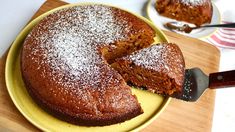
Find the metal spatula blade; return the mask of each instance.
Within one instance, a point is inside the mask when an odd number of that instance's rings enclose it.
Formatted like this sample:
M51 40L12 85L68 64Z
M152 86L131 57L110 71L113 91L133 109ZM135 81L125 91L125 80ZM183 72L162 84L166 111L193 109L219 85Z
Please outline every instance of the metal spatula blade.
M171 95L171 97L172 97L186 101L190 101L192 102L198 100L199 98L207 88L215 89L218 88L235 86L235 70L231 71L222 72L212 73L208 76L200 69L198 68L194 68L190 69L186 69L185 72L185 78L182 92Z

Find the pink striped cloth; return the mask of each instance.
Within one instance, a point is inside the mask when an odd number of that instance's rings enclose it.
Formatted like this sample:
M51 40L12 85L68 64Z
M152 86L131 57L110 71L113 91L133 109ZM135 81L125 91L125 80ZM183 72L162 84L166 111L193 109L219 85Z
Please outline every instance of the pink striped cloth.
M226 48L235 49L235 28L218 28L218 29L215 33L210 36L211 37L206 38L206 42L207 41L212 44L220 48ZM230 23L232 22L222 21L222 23Z

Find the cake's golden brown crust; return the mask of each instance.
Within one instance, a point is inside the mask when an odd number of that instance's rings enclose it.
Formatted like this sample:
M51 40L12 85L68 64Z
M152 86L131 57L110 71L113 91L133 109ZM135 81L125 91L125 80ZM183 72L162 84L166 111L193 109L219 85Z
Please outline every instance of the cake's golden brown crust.
M21 58L21 69L23 79L30 94L40 106L59 118L75 124L90 126L97 126L108 125L125 121L143 113L143 112L135 96L131 95L131 90L125 82L121 75L109 66L107 62L112 62L115 58L150 45L153 42L154 32L152 28L144 22L131 14L122 10L102 5L86 5L63 9L52 14L43 19L31 32L25 40L22 51ZM124 48L126 52L121 52ZM126 50L124 47L128 47Z
M133 53L124 57L116 59L117 61L111 66L118 71L122 75L125 80L133 85L146 89L152 92L161 94L170 95L177 93L182 91L182 87L184 80L184 72L185 68L184 59L180 49L176 44L169 43L161 43L163 44L153 45L151 47L140 50Z
M185 21L186 22L196 24L194 25L199 26L205 23L210 23L212 18L213 9L212 4L210 0L157 0L156 3L156 9L160 15L161 15L174 19L181 21Z

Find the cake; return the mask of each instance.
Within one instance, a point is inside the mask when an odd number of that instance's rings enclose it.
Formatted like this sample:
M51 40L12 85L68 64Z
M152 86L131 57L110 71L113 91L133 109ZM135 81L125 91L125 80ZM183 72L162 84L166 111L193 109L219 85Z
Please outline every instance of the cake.
M176 93L180 93L182 90L182 86L184 82L184 71L185 65L183 56L180 49L176 44L170 43L162 43L153 45L148 48L142 49L131 54L117 59L111 66L120 73L125 80L127 82L131 85L139 87L158 94L171 96Z
M154 40L155 31L142 20L127 12L117 8L96 4L92 5L86 5L64 8L49 15L42 19L32 30L25 39L21 54L21 67L22 77L26 88L30 96L34 99L36 103L46 111L60 119L70 123L87 126L103 126L123 122L144 113L135 95L132 96L131 89L119 73L109 66L115 59L149 46Z
M212 18L213 10L211 0L157 0L156 3L156 9L159 14L163 16L167 17L181 21L183 21L194 24L197 26L199 26L206 23L210 23Z

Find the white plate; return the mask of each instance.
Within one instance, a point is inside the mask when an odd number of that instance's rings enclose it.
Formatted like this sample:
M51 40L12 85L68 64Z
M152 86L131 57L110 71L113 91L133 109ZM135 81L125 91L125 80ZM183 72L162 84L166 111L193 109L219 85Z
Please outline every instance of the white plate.
M163 25L163 24L167 22L175 21L177 20L172 19L162 16L160 16L158 12L157 12L155 8L155 4L156 0L149 0L149 2L147 6L147 15L150 20L157 26L162 29L167 30ZM196 38L201 38L210 36L213 33L218 29L216 28L206 28L202 29L197 29L192 31L192 32L188 34L180 32L176 32L184 35ZM212 1L213 10L213 14L212 19L210 24L217 24L221 23L221 16L219 11L215 4Z

